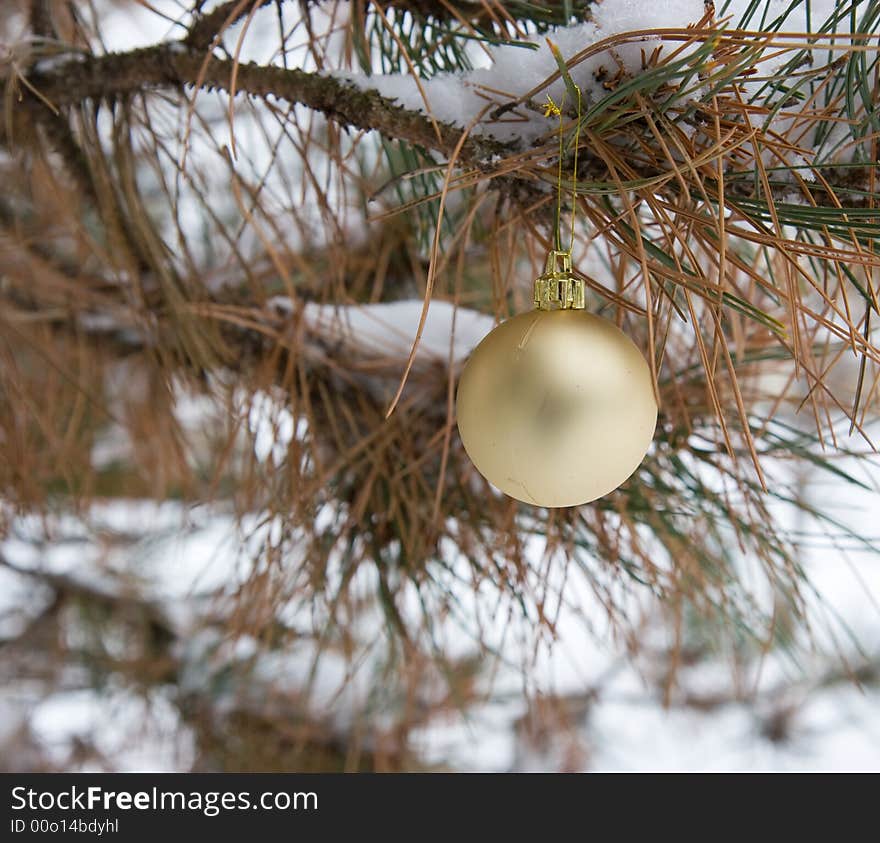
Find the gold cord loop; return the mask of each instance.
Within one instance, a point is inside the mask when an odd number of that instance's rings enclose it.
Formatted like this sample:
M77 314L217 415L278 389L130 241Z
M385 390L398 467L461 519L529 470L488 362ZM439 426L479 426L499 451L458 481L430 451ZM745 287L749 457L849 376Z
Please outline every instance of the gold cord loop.
M567 250L562 249L561 219L563 164L565 150L563 121L564 117L561 107L557 105L548 94L548 103L545 108L545 116L559 116L559 143L557 185L557 198L554 228L554 249L549 252L544 271L534 282L534 306L542 310L585 309L585 285L583 280L575 277L572 273L571 253L574 241L574 232L577 196L577 166L582 102L580 89L572 83L577 96L577 121L575 126L572 186L572 205L569 246Z

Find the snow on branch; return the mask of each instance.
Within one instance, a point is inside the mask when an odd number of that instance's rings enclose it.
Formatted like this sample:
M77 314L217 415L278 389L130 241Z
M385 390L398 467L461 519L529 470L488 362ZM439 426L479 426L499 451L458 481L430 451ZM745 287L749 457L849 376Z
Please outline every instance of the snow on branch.
M336 74L364 90L374 91L412 111L461 127L476 124L473 131L506 143L532 144L555 130L557 118L544 115L547 95L559 103L566 92L550 42L560 51L573 81L581 90L587 107L605 98L624 80L635 78L673 53L680 59L695 52L702 45L696 27L736 29L740 27L757 35L762 25L793 33L828 32L828 20L835 18L834 30L853 31L854 21L843 19L833 0L819 0L810 4L769 3L764 21L755 20L753 0L729 0L715 4L701 0L672 0L658 4L636 0L610 0L592 5L589 21L495 46L484 45L479 57L487 61L485 66L462 72L444 72L418 81L410 74ZM778 71L790 57L787 50L770 47L753 51L751 57L764 77ZM740 86L746 96L760 90L763 83L741 79ZM687 44L688 30L694 30L694 42ZM496 103L498 107L486 110L487 103Z
M491 57L489 66L459 73L444 73L419 81L406 74L364 75L338 74L364 90L373 90L407 108L462 127L473 123L489 103L519 103L529 98L531 92L540 90L540 102L511 110L491 109L474 131L507 143L518 142L531 143L555 129L556 118L546 118L541 107L549 94L557 103L563 99L565 84L560 77L545 87L546 81L554 76L559 77L557 64L548 42L548 36L567 61L591 45L620 34L646 30L681 30L700 21L706 13L704 0L675 0L666 4L624 1L595 4L590 21L566 27L557 27L548 34L486 48ZM608 93L606 81L641 72L645 58L661 43L659 39L643 36L629 43L618 44L613 50L604 50L569 67L572 79L580 88L587 102L598 100Z

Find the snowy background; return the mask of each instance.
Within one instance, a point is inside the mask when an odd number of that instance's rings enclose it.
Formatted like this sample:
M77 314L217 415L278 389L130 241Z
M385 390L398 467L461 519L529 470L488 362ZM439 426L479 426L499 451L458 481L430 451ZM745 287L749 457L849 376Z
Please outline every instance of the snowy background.
M658 697L651 643L664 644L663 629L648 623L643 630L643 654L634 660L604 624L604 609L576 578L566 584L566 604L557 624L558 639L533 653L508 617L498 611L498 596L485 592L478 598L463 585L457 601L484 620L482 631L505 655L485 689L486 703L437 718L416 734L414 746L427 763L467 770L880 770L880 691L855 683L847 665L880 664L880 564L876 553L856 543L836 547L815 536L804 544L803 562L816 594L810 601L812 631L795 656L772 654L739 677L724 656L686 668L685 684L694 701L669 707ZM138 592L154 601L181 631L186 680L198 687L222 666L252 657L260 647L245 637L231 643L199 628L203 615L217 604L217 594L232 593L249 572L241 556L242 531L232 518L207 509L183 509L172 503L129 502L94 506L85 520L61 519L51 530L64 541L45 541L45 523L17 518L0 550L16 568L48 570L100 589L137 585ZM0 695L0 742L24 727L58 764L69 764L79 741L96 745L112 767L127 770L185 770L193 763L193 744L175 706L160 688L145 697L112 684L97 690L55 690L35 700L30 682L5 681ZM375 666L365 659L356 670L339 657L302 645L284 653L261 656L255 672L283 685L307 688L308 706L317 713L329 712L340 731L349 729L360 711L371 705ZM337 313L309 311L345 336L354 326L359 343L387 345L397 336L404 352L422 303L413 301ZM878 539L877 493L823 480L817 475L806 481L807 499L823 505L867 540ZM37 612L47 597L25 576L0 568L0 632L7 635ZM293 420L267 395L264 410L251 415L259 458L269 460L294 432ZM571 701L562 735L535 735L526 721L542 697ZM420 354L447 358L452 308L442 303L431 309ZM456 353L463 356L492 324L487 317L460 311L456 323ZM116 549L90 544L89 535L124 535L147 525L152 533L140 546ZM445 631L445 652L468 651L462 629L450 623ZM181 416L194 429L204 419L204 407L182 401ZM871 466L842 464L876 483L877 461ZM271 524L244 530L254 542ZM541 566L541 548L535 547L535 568Z

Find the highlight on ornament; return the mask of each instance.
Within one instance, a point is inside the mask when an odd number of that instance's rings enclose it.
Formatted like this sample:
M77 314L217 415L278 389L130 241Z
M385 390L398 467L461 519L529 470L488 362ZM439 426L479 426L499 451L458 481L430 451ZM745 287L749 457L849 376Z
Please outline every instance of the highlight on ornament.
M463 446L479 472L502 492L522 502L545 507L563 507L588 503L613 491L632 475L642 461L652 441L658 414L650 368L636 345L612 323L585 311L584 281L572 275L570 253L554 250L549 254L545 271L535 282L535 310L517 315L496 327L475 348L462 371L457 392L457 423Z

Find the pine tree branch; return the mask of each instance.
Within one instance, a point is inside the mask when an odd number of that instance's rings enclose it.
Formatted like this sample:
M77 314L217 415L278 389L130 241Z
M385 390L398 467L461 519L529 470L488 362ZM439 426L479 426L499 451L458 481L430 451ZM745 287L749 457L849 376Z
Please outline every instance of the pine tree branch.
M195 49L207 49L224 29L233 25L249 14L255 5L259 8L281 0L227 0L207 14L198 17L190 28L184 43Z
M22 100L18 107L46 108L29 88L33 87L47 101L59 109L89 100L111 99L151 89L198 85L204 88L230 91L234 77L236 92L261 97L272 97L306 106L320 112L338 124L364 130L375 130L393 139L402 140L450 155L460 141L463 130L453 125L431 120L423 114L403 108L374 91L365 91L334 77L292 69L248 63L236 66L234 61L209 57L181 42L170 42L127 52L87 57L56 64L45 70L37 69L27 77L28 86L22 86ZM488 138L472 135L465 141L459 157L464 162L479 163L494 155L510 152L510 146Z
M234 85L235 92L265 98L275 98L316 110L338 124L366 131L376 130L386 136L451 156L464 132L459 126L430 119L421 112L406 109L375 91L359 88L343 79L296 69L236 62L206 55L204 51L190 48L185 41L163 43L131 51L97 56L76 55L69 60L41 68L39 63L19 87L21 98L15 108L29 110L39 118L50 102L57 110L91 100L112 99L161 88L178 88L188 85L230 92ZM831 171L823 174L833 194L819 184L810 187L813 198L819 205L861 207L867 203L864 197L851 194L851 178ZM471 134L463 144L457 159L465 164L483 166L494 156L505 156L516 148L483 135ZM527 184L513 174L498 179L498 185ZM595 159L595 180L603 181L609 176ZM754 188L747 184L738 188L745 196L754 195ZM784 200L792 190L785 186L778 188L778 197ZM637 174L655 178L657 171ZM1 125L0 142L4 142Z

